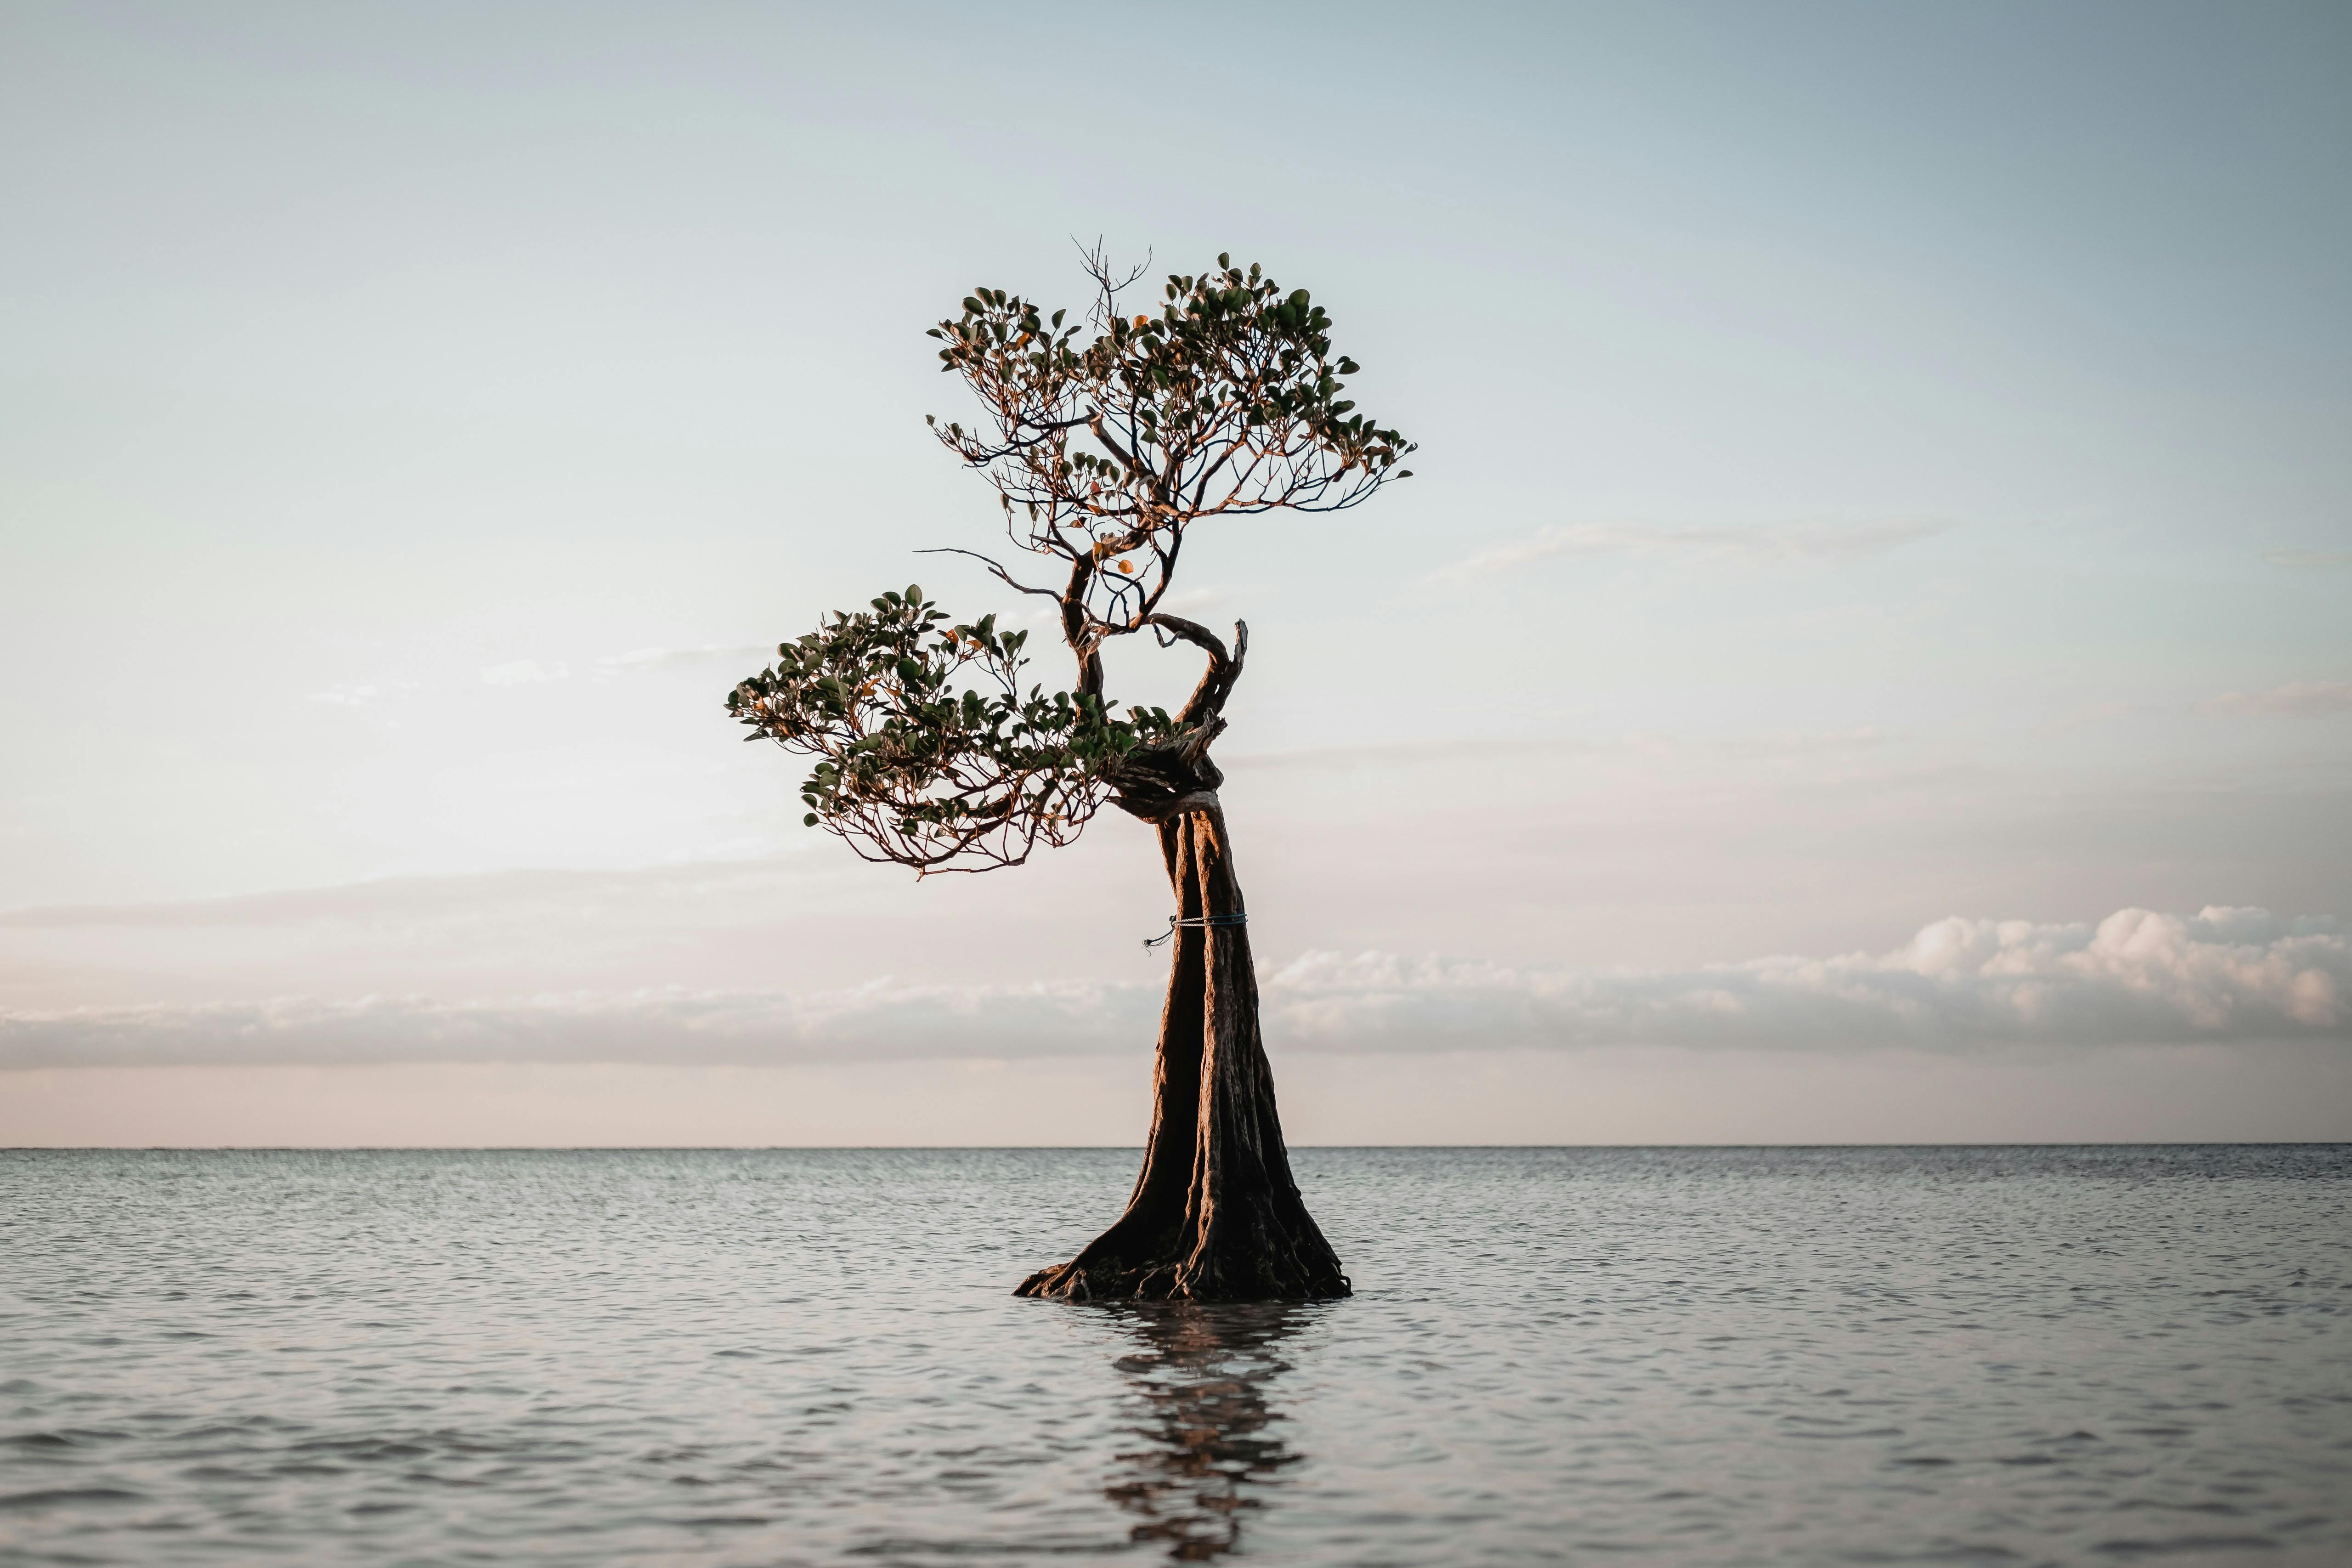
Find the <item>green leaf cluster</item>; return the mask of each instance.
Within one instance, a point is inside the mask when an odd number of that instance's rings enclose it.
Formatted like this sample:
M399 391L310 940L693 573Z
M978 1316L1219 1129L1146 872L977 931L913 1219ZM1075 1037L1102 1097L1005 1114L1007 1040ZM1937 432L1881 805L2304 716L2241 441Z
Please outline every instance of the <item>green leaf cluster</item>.
M1107 792L1104 769L1139 745L1173 736L1178 728L1164 710L1134 708L1114 714L1099 698L1021 686L1027 632L998 629L994 615L958 625L913 585L877 596L865 611L836 614L797 640L779 645L775 662L738 683L726 696L727 710L748 731L746 741L766 739L815 760L801 789L806 821L850 839L866 857L930 868L967 857L989 864L1017 864L1035 841L1066 842L1093 813Z
M1168 526L1210 511L1288 506L1321 510L1353 503L1383 479L1411 477L1399 464L1415 448L1396 430L1359 411L1342 379L1361 371L1356 360L1333 353L1330 316L1304 289L1286 291L1255 263L1243 270L1222 254L1213 271L1168 276L1158 312L1129 315L1107 298L1095 337L1081 343L1082 328L1020 296L982 286L962 300L962 313L931 328L943 370L961 374L995 414L993 434L950 422L940 434L969 461L992 469L1008 510L1023 504L1033 520L1072 522L1071 511L1114 523ZM1093 434L1097 450L1073 444L1077 432Z
M929 328L943 371L958 374L981 405L975 422L930 420L936 436L996 489L1009 535L1020 549L1065 560L1071 569L1060 586L1034 585L991 563L1008 584L1061 600L1066 640L1086 667L1103 639L1142 630L1171 584L1186 529L1204 517L1278 510L1339 510L1360 503L1389 481L1409 478L1412 443L1359 407L1347 382L1362 367L1334 348L1330 313L1304 289L1285 289L1256 263L1241 268L1222 254L1213 268L1167 276L1154 310L1138 312L1121 301L1122 283L1097 254L1087 259L1098 297L1083 321L999 288L981 286L961 300L961 312Z

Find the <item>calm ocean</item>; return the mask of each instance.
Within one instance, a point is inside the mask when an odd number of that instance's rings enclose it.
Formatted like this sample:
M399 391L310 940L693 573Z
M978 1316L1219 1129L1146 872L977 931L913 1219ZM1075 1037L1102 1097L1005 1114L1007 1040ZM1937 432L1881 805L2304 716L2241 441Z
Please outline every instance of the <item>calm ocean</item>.
M1017 1279L1071 1252L1117 1213L1137 1161L1132 1151L0 1153L0 1560L11 1563L906 1564L1240 1559L1287 1563L2352 1563L2352 1146L1832 1150L1301 1150L1301 1185L1358 1284L1354 1300L1312 1306L1146 1310L1014 1300Z

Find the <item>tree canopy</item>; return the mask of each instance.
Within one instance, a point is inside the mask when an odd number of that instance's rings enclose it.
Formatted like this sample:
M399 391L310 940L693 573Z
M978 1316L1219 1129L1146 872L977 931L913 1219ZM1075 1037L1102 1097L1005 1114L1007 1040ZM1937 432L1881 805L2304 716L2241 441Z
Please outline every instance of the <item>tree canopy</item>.
M1164 805L1149 784L1156 757L1200 766L1246 644L1242 627L1231 650L1205 628L1160 610L1191 524L1203 518L1286 509L1321 512L1351 508L1396 478L1414 446L1358 410L1343 381L1360 367L1332 350L1329 316L1303 289L1286 292L1256 265L1168 277L1157 312L1129 312L1119 299L1141 273L1115 276L1098 248L1087 258L1097 296L1084 321L985 286L932 330L943 372L958 374L984 409L973 423L929 421L940 440L997 490L1009 543L1048 563L1059 583L1027 583L995 557L962 549L1017 593L1049 599L1076 670L1066 691L1024 683L1027 632L998 629L994 615L955 624L915 586L877 595L866 610L834 614L730 692L727 707L751 733L815 759L802 791L809 822L844 837L863 856L929 870L978 870L1021 863L1036 846L1069 843L1108 797L1143 816ZM1211 672L1183 710L1112 704L1104 694L1101 650L1108 639L1146 630L1205 649Z

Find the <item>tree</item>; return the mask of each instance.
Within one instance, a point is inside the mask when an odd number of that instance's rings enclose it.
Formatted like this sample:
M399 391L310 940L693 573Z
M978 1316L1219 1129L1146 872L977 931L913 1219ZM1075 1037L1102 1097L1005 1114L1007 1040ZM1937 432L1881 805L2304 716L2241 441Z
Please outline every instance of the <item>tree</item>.
M1303 289L1286 293L1255 265L1169 278L1158 312L1129 314L1119 300L1142 271L1116 276L1098 247L1086 258L1096 298L1084 323L990 287L963 299L961 315L932 328L943 370L960 376L985 409L975 425L929 423L946 447L996 489L1012 545L1049 562L1060 585L1030 584L992 557L962 550L1015 592L1049 600L1076 674L1066 692L1022 684L1027 633L999 628L994 615L956 625L914 585L829 617L730 693L728 709L751 733L815 759L802 789L807 822L841 837L861 856L932 873L1018 866L1038 847L1071 843L1106 799L1154 826L1175 897L1171 973L1158 1046L1153 1119L1142 1169L1123 1215L1072 1260L1024 1280L1019 1294L1075 1299L1304 1299L1349 1293L1339 1262L1304 1206L1289 1168L1263 1042L1245 913L1211 751L1247 653L1247 626L1237 622L1231 646L1205 626L1160 610L1189 530L1202 519L1286 510L1324 512L1357 506L1394 478L1413 446L1354 409L1342 383L1359 365L1332 353L1328 315ZM1149 630L1163 648L1187 642L1206 656L1206 671L1181 710L1112 704L1104 692L1104 644Z

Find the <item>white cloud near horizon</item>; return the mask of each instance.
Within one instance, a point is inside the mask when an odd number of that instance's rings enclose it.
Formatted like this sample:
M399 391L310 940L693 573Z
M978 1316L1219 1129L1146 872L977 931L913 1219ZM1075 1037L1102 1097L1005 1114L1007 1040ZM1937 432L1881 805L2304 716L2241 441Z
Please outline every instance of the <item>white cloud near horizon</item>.
M418 689L418 683L406 680L389 680L379 683L341 683L327 689L311 694L309 700L313 702L352 709L362 709L382 701L405 696Z
M1802 519L1762 525L1670 528L1628 521L1547 526L1525 540L1479 552L1441 570L1440 577L1477 576L1514 569L1556 555L1635 554L1789 562L1857 559L1948 531L1951 521L1916 518L1892 518L1856 523Z
M544 684L565 679L569 673L568 664L561 660L546 662L527 658L481 668L480 676L484 684L498 686L513 686Z
M1482 963L1318 953L1306 955L1272 977L1276 1013L1300 1037L1363 1042L1393 1038L1579 1046L1647 1044L1722 1047L1827 1048L1897 1045L1941 1050L2013 1043L2064 1047L2343 1037L2352 1041L2352 939L2333 919L2283 919L2262 910L2208 907L2194 918L2126 909L2094 925L1950 918L1925 927L1902 949L1828 958L1775 957L1681 972L1516 971Z
M2283 918L2260 910L2208 908L2193 917L2126 909L2094 925L1948 918L1888 953L1768 958L1687 970L1575 971L1377 952L1310 952L1264 974L1265 1030L1276 1049L1389 1054L1466 1049L1573 1049L1627 1045L1819 1050L1901 1047L1948 1052L2014 1046L2058 1048L2352 1038L2352 935L2334 918ZM246 1062L328 1065L399 1061L601 1061L769 1063L919 1058L1013 1058L1144 1052L1160 1006L1159 985L1076 981L962 985L884 981L816 993L670 988L452 1002L407 995L0 1013L0 1068Z
M643 900L682 892L698 897L730 883L766 880L800 862L801 849L752 857L618 868L528 868L469 873L395 877L209 898L124 904L47 905L0 910L0 929L52 930L84 928L265 927L342 922L376 926L390 922L452 917L512 905L579 907L602 900Z
M2352 710L2352 681L2305 681L2289 683L2257 692L2229 691L2198 705L2200 711L2210 714L2312 716Z

